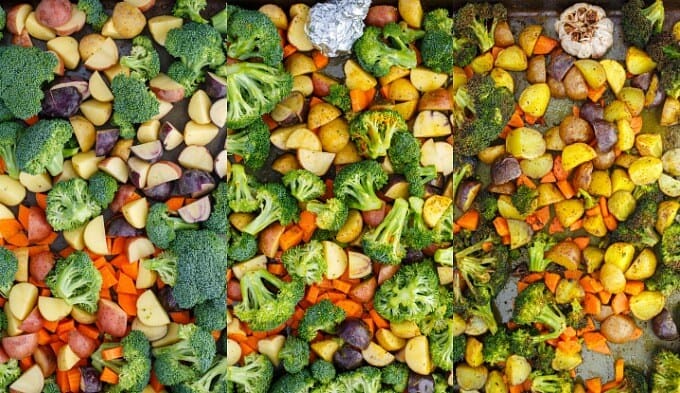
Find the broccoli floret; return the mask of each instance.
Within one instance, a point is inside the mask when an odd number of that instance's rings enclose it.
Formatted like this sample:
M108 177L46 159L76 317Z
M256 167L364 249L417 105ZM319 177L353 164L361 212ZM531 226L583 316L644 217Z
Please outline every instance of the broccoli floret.
M637 201L635 210L625 221L620 223L617 227L610 235L610 242L625 242L633 244L638 250L647 247L654 247L659 241L659 236L654 228L656 224L658 204L663 196L657 186L651 188L646 192L638 187L634 192L634 196L637 194L642 194Z
M381 373L381 381L383 385L389 385L395 390L393 391L401 392L405 391L408 383L409 371L409 367L404 363L395 361L382 368Z
M527 186L523 184L517 188L516 192L511 195L511 200L513 205L517 210L520 214L524 216L532 213L535 209L536 204L534 203L538 195L538 191Z
M231 58L242 60L254 58L262 59L263 63L273 67L280 64L283 58L283 50L277 28L271 20L271 19L261 12L254 10L239 9L229 14L229 22L227 26L227 40L228 44L227 55Z
M353 52L356 56L359 63L362 68L377 77L385 76L393 65L409 69L414 68L417 64L417 57L415 51L399 38L394 36L390 37L395 47L388 45L382 38L382 32L380 28L373 26L367 26L364 30L363 35L353 43Z
M11 45L4 46L0 52L0 98L16 118L27 119L39 113L42 108L41 104L44 94L41 87L44 83L52 81L54 77L53 71L57 64L57 59L54 54L35 47L26 47Z
M649 6L645 8L645 4L643 0L628 0L622 7L622 27L624 39L630 44L643 49L652 35L660 33L663 27L665 16L664 4L662 0L656 0Z
M531 391L537 393L571 393L573 390L573 378L566 374L544 374L541 372L535 372L530 375L531 383Z
M307 370L301 370L303 371L293 374L286 373L275 381L273 383L268 393L310 393L315 384L315 381ZM316 360L318 362L324 360Z
M680 286L680 270L673 269L662 264L657 266L655 273L645 281L646 288L653 291L661 291L665 296L669 296L677 290Z
M550 333L535 337L533 341L537 343L543 341L559 337L564 331L567 326L565 317L557 307L555 303L554 297L542 282L537 282L530 285L518 294L516 298L513 313L513 321L519 324L526 325L530 325L536 323L540 323L550 329Z
M177 231L184 230L197 229L199 224L185 222L181 217L171 217L169 213L168 206L164 203L154 203L149 210L146 222L146 230L149 240L158 247L163 249L167 249L177 236Z
M432 229L434 241L437 243L442 243L449 242L453 240L453 204L450 204L448 208L444 212L442 216L435 225L436 226Z
M201 17L200 12L204 10L207 6L207 0L177 0L172 10L173 15L180 18L185 18L189 19L194 22L199 23L207 23L207 20Z
M403 228L406 226L409 213L409 206L407 201L401 198L399 198L394 201L392 208L379 225L365 233L362 238L362 245L365 254L374 260L383 263L395 265L400 264L406 253L406 249L401 240Z
M454 356L454 322L452 318L448 318L446 322L445 328L440 330L434 330L427 336L432 360L434 365L446 371L453 369Z
M43 387L42 393L61 393L61 390L54 377L51 377L46 379Z
M3 35L2 31L5 29L7 20L7 15L5 10L0 6L0 39L2 39Z
M226 62L226 57L222 48L222 38L219 32L209 24L190 22L179 28L172 29L168 32L165 44L165 48L171 56L179 59L183 67L177 68L177 62L172 64L168 71L168 75L184 86L186 95L192 94L196 87L204 78L203 69L207 67L215 70Z
M384 318L392 322L412 321L416 322L434 311L439 303L438 278L432 263L425 261L412 264L402 265L395 275L381 284L376 293L374 299L374 309Z
M422 38L424 34L424 30L414 29L410 28L404 21L398 23L392 22L388 23L383 27L382 34L384 38L391 40L394 44L400 48L417 40Z
M290 189L292 195L300 202L307 202L322 196L326 191L326 185L320 177L309 171L304 169L289 171L282 179L283 184Z
M113 78L111 85L111 90L114 98L113 103L113 123L120 127L120 136L124 139L131 139L135 137L135 132L133 124L139 124L147 121L159 113L159 101L142 80L136 77L119 74Z
M210 331L216 331L225 329L226 325L226 312L227 308L226 297L226 291L224 291L222 296L213 299L209 299L196 305L193 310L196 325Z
M324 230L337 231L343 226L347 219L349 213L346 203L337 198L330 198L324 203L314 200L307 202L306 209L316 215L316 223L318 227Z
M197 379L193 381L187 381L172 387L172 393L227 393L226 386L227 382L226 378L228 366L226 357L220 356L216 356L212 365L209 370L202 375Z
M14 120L15 118L14 114L10 111L1 99L0 100L0 122L8 122L6 121Z
M487 147L496 139L509 120L515 108L515 102L512 93L505 87L497 87L491 77L475 75L470 79L466 85L459 88L454 97L454 122L457 128L454 133L454 153L466 156L474 156Z
M152 352L155 358L154 370L159 382L165 385L173 385L192 380L204 373L211 367L216 350L215 343L209 331L190 323L181 325L178 329L178 341L171 344L153 348Z
M468 3L460 9L454 17L454 29L457 33L462 35L475 42L479 48L481 53L486 52L492 48L495 42L494 37L494 33L497 23L507 19L507 10L500 2L492 5L488 3Z
M229 226L228 221L229 210L228 199L228 189L226 181L220 182L212 193L214 204L213 202L211 213L208 219L203 224L205 228L221 234L226 234Z
M120 58L120 64L131 69L131 75L139 78L143 80L150 80L159 74L160 70L160 59L158 54L154 47L151 39L141 35L134 38L132 42L132 47L129 55Z
M241 62L226 65L218 69L216 73L227 80L227 100L230 104L227 108L227 127L236 129L244 127L264 114L270 112L276 104L288 95L292 89L292 76L280 67L275 67L260 63Z
M436 249L434 256L434 261L443 265L453 266L453 260L454 256L453 251L453 246L442 249Z
M0 364L0 390L5 391L9 391L8 388L16 379L18 379L22 372L17 359L9 359L7 362Z
M310 285L314 283L319 283L323 278L327 270L327 263L324 254L322 243L318 241L312 241L290 248L283 252L281 259L288 273L302 279L306 284Z
M317 331L322 331L328 333L334 333L337 325L345 319L346 315L343 309L335 305L326 298L308 308L300 322L298 328L298 335L302 340L311 341L317 336Z
M97 270L89 256L85 253L81 251L75 251L66 258L57 260L56 264L44 280L54 296L62 299L71 306L77 306L90 313L94 313L98 307L99 295L102 285L102 280L101 273Z
M336 371L335 366L331 363L322 359L317 359L310 367L310 371L313 378L320 383L324 384L329 383L336 377Z
M642 371L635 367L624 365L624 379L614 388L606 391L610 393L649 393L649 388L646 376Z
M18 268L18 260L13 252L4 247L0 246L0 293L3 297L8 298L9 292L14 283L14 279Z
M298 217L298 209L297 200L291 196L283 185L278 183L267 183L258 188L256 192L256 198L260 204L260 213L249 223L241 231L252 235L256 235L275 221L279 221L281 224L286 225Z
M40 120L18 135L15 151L16 163L20 171L35 175L46 173L46 171L55 176L62 172L63 162L63 154L62 150L73 134L73 129L69 121L61 119L51 119L47 120Z
M88 179L88 190L91 196L99 205L102 209L106 209L113 200L118 189L118 182L114 177L103 171L98 171Z
M381 383L381 371L377 367L365 366L352 371L343 373L338 376L337 380L342 388L338 391L345 392L380 393Z
M229 207L235 212L252 212L258 209L259 203L256 197L256 191L260 186L254 177L249 175L245 171L245 167L239 164L234 164L231 168L231 178L227 190L227 199L229 202Z
M425 194L425 185L437 177L437 169L435 165L430 165L422 167L419 165L413 165L406 168L404 174L409 186L409 194L418 197L423 197Z
M399 131L408 131L408 127L405 121L400 114L393 110L385 109L379 110L370 110L362 112L353 118L350 124L349 132L352 139L356 144L359 150L363 155L373 159L386 155L391 143L394 134Z
M99 32L103 27L109 16L104 12L104 7L100 1L101 0L78 0L77 7L86 14L86 22L91 26L93 30Z
M471 44L465 44L470 42L464 39L454 40L453 34L438 30L426 32L423 38L420 46L423 63L425 66L437 72L443 72L450 73L453 69L455 62L461 63L470 62L476 53L476 47ZM456 61L454 60L460 52L454 52L455 43L458 47L456 49L462 50L463 58Z
M175 285L177 277L177 259L171 252L162 252L153 258L145 259L142 263L143 267L149 270L155 271L158 275L163 283L171 286Z
M24 126L17 122L9 121L0 123L0 156L4 162L5 172L11 177L15 179L19 179L19 170L16 159L15 150L18 135L24 131Z
M451 18L449 14L449 10L442 8L438 8L433 10L426 13L423 19L423 28L426 32L431 31L438 31L451 32L453 29L453 18Z
M336 84L332 84L329 88L329 94L322 98L327 102L337 107L345 113L351 111L351 101L349 93L349 90L346 85L338 83Z
M492 194L488 192L483 191L479 193L476 199L479 205L479 209L482 216L486 221L492 221L496 216L498 212L498 201Z
M333 186L334 196L342 200L351 208L363 211L376 210L381 208L383 204L382 200L378 198L375 192L387 183L388 177L380 165L375 161L369 160L365 160L356 163L350 164L342 168L337 174Z
M661 350L655 354L653 363L655 367L652 373L651 379L652 383L652 393L677 392L680 388L680 355L674 353L668 350Z
M232 231L228 255L229 258L238 262L242 262L251 259L257 252L258 246L256 237L247 233L240 233L236 231Z
M533 237L531 245L529 247L529 271L534 272L544 272L548 266L552 261L545 257L545 253L551 249L556 243L555 239L544 232L540 232Z
M143 390L149 382L151 370L150 347L149 341L141 331L135 330L131 330L129 334L122 339L120 343L114 342L104 342L91 357L93 367L100 371L106 367L113 371L118 375L119 379L117 385L111 385L107 391L114 392L130 392ZM107 360L104 359L102 354L105 350L117 347L122 345L122 358Z
M264 269L247 272L240 280L241 293L243 298L242 302L234 307L235 314L242 321L248 323L249 328L254 331L267 331L273 329L288 320L294 313L296 304L304 297L304 282L295 276L291 282L285 282ZM276 288L279 292L274 292L268 288Z
M57 182L49 192L47 198L46 218L48 222L54 230L71 230L83 225L101 212L101 207L89 192L87 182L79 178L75 178L64 181Z
M494 334L489 334L484 337L482 351L484 362L488 363L492 365L497 365L505 362L508 357L512 354L510 350L510 337L507 330L505 328L501 328Z
M468 291L472 294L474 299L480 300L486 300L486 298L495 296L506 283L509 273L509 264L507 260L507 249L503 246L496 243L496 239L492 238L487 238L466 247L458 251L454 252L454 259L455 267L461 279L465 282ZM462 291L458 284L454 283L454 290Z
M283 346L279 352L279 358L285 370L290 373L296 373L300 371L309 364L310 349L307 342L295 336L288 336Z
M402 237L405 241L406 245L416 250L421 250L431 245L434 241L434 234L427 226L424 220L423 216L424 200L420 198L411 196L409 199L410 212L409 217L409 224L403 229Z
M539 342L535 347L535 353L533 357L529 359L532 364L532 369L541 371L547 373L554 373L554 368L553 370L552 364L556 354L554 347L545 342Z
M420 163L421 149L420 142L415 138L411 132L405 131L399 131L394 133L391 142L391 144L387 151L388 156L393 169L397 173L404 173L407 168Z
M680 236L680 223L674 223L663 231L660 247L661 260L664 265L676 271L680 271L680 244L678 244L678 239Z

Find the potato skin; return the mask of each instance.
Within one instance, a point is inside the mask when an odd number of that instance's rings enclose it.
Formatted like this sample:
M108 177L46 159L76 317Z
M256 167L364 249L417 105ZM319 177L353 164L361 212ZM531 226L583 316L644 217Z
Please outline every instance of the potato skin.
M382 28L386 25L391 22L397 22L399 14L397 8L392 6L387 5L371 6L365 19L366 24L370 26L374 26Z
M71 3L67 0L42 0L38 5L35 10L36 19L42 24L48 27L53 28L63 25L68 22L71 17Z

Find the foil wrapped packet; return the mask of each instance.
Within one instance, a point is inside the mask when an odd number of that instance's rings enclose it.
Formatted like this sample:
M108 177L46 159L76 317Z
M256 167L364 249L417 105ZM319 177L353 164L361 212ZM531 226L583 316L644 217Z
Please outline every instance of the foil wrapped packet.
M305 27L306 33L315 47L329 57L333 57L350 52L353 44L363 33L364 25L363 21L367 14L371 3L371 0L332 0L325 3L318 3L311 8L307 25Z

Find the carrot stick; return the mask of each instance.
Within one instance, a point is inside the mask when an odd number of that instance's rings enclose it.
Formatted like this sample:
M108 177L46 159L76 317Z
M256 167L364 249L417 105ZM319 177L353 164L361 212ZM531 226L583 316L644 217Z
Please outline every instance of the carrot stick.
M584 299L584 310L587 314L592 315L598 315L601 310L601 303L598 297L590 293L586 293Z
M363 313L363 307L358 303L352 300L346 299L335 302L335 305L343 309L348 317L353 317L360 318Z
M540 178L540 183L555 183L557 180L554 173L552 171Z
M306 300L313 304L317 302L318 297L320 294L320 288L316 285L311 285L308 290L307 294L305 297Z
M632 296L636 295L644 291L645 287L645 286L643 281L635 280L628 280L625 287L624 292L625 293Z
M537 273L531 273L525 276L522 280L524 282L530 284L544 279L544 274L539 272L535 272Z
M542 35L541 34L538 38L534 47L533 54L536 55L545 55L550 53L558 46L558 41L552 38Z
M190 323L191 320L190 315L188 311L178 311L176 312L172 312L171 311L170 316L173 321L177 323L186 324Z
M29 222L30 209L27 207L23 205L19 205L17 217L19 221L25 230L28 230Z
M568 172L563 168L562 163L562 157L560 156L556 156L553 161L553 173L558 181L562 180L566 180L568 176Z
M624 377L624 359L622 358L618 358L615 362L615 382L619 382L623 381Z
M510 234L509 227L506 219L500 216L497 216L493 221L494 226L496 231L499 236L505 236Z
M284 58L285 58L291 55L296 52L297 52L297 48L294 45L290 44L286 44L283 48L283 52Z
M576 194L574 189L569 181L565 179L566 180L558 180L556 184L559 189L566 199L570 199L571 198Z
M114 346L116 347L109 348L102 350L102 358L105 360L111 360L118 359L123 357L123 350L122 346Z
M317 69L318 70L322 69L327 66L329 62L329 58L319 50L314 50L312 53L312 59Z
M599 377L596 377L588 379L585 382L586 389L587 389L589 393L601 393L602 389L601 379Z
M479 212L475 210L469 210L463 214L456 222L461 228L467 229L472 231L476 230L479 224L480 216Z
M373 309L369 310L369 314L378 328L383 328L387 329L390 326L388 321L383 318Z
M118 293L118 303L122 309L126 312L127 315L132 316L137 316L137 307L136 305L138 296L136 294L134 295L122 293Z
M588 332L583 334L584 342L587 348L592 351L604 354L611 354L609 347L608 347L606 338L599 332Z
M24 247L28 246L29 244L28 238L26 234L22 232L18 232L9 238L5 239L8 243L15 246Z
M105 367L100 376L101 381L112 385L116 385L118 382L119 377L118 376L115 372L107 367Z
M116 286L116 292L119 294L128 294L137 295L137 290L134 281L126 274L121 273L118 278L118 282Z
M38 206L44 210L46 209L47 205L47 194L43 193L36 193L35 195L36 203Z
M176 211L180 209L184 204L185 197L173 197L169 199L165 202L165 203L168 208L169 211Z
M23 230L23 228L21 224L18 220L14 219L0 219L0 236L5 239L10 238L19 232Z
M313 234L317 227L316 224L316 215L308 210L305 210L301 212L299 221L298 226L302 229L303 233L303 242L309 242Z
M70 391L74 392L78 392L80 388L80 380L81 376L80 369L79 367L73 367L73 368L67 371L67 378L69 383Z
M303 239L303 230L297 225L293 225L283 233L280 237L279 243L280 247L283 251L287 250L299 244Z
M133 262L123 263L119 269L133 280L136 280L138 273L138 268L139 264L138 260Z
M334 288L343 293L348 294L351 289L352 285L342 280L332 280L333 289Z
M550 272L546 272L544 276L544 281L547 288L554 294L556 290L558 284L561 279L561 277L559 274Z

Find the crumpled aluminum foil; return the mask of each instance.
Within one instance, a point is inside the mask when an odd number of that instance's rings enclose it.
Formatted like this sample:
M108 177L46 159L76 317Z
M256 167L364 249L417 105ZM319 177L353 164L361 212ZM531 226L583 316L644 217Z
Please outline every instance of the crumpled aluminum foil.
M325 3L319 3L311 7L308 22L305 28L307 34L314 46L328 56L333 57L350 52L353 44L362 34L364 26L363 21L368 12L371 0L332 0Z

